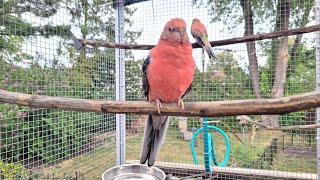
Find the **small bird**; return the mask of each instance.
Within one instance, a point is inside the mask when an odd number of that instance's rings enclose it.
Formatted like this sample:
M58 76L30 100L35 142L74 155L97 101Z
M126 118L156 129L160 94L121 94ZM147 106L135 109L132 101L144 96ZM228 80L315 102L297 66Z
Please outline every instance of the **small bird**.
M184 102L180 99L189 92L190 92L196 67L194 59L192 55L192 47L186 31L186 24L184 20L179 18L174 18L167 22L162 32L157 45L152 49L150 51L144 62L142 69L143 73L143 86L144 94L147 98L148 101L154 101L156 102L159 115L149 115L146 120L142 147L140 163L143 164L148 160L148 166L152 166L154 163L160 151L169 123L168 116L161 116L161 109L162 107L161 102L171 103L176 101L180 107L184 110Z
M194 17L191 27L191 33L194 38L199 45L202 46L207 53L210 59L213 58L215 58L212 47L209 41L208 40L208 36L206 28L200 21L199 19L195 18Z

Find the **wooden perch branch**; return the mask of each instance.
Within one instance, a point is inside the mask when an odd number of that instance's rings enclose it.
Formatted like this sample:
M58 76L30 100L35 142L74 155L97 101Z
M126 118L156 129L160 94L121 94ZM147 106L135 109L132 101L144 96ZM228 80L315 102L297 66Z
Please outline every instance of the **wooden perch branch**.
M184 111L174 103L163 103L162 115L197 117L213 117L222 116L245 115L263 115L268 114L272 115L279 114L283 114L292 112L320 107L320 92L311 92L302 94L275 99L263 99L241 100L222 101L204 102L186 102ZM57 109L73 111L92 112L114 113L123 114L147 114L158 115L156 104L152 102L140 101L116 101L94 100L59 97L43 96L26 94L1 90L0 91L0 102L8 103L38 108Z
M211 41L210 42L213 47L218 46L241 43L260 40L266 39L275 38L283 36L288 36L301 34L313 32L318 31L320 31L320 25L314 25L312 26L293 29L274 32L268 33L264 33L260 34L241 37L226 39L225 40ZM148 50L154 47L156 45L149 45L127 44L123 44L92 40L82 39L78 39L85 45L89 45L97 47L117 48L124 49L125 49ZM192 46L194 48L200 48L199 44L193 43Z
M307 129L311 129L320 128L320 124L301 125L287 126L275 127L267 125L264 124L253 120L251 120L251 118L247 116L239 116L239 119L246 122L250 124L254 124L259 126L265 129L270 130L296 130Z

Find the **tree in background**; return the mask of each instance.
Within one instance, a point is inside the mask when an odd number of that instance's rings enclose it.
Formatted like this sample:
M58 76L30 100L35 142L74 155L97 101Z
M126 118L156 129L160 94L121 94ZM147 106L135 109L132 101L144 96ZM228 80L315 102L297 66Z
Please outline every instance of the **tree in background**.
M68 36L68 30L71 24L80 26L82 33L86 39L99 39L114 42L114 10L112 6L112 0L101 0L91 1L87 0L69 1L64 0L52 1L43 0L17 1L10 0L6 1L0 1L0 16L3 21L0 31L0 79L0 87L7 90L53 96L77 97L87 99L113 99L115 91L115 56L114 49L98 48L85 48L79 53L74 51L73 43ZM80 154L92 150L99 144L95 138L105 132L115 130L115 121L113 115L90 113L67 112L42 109L30 109L26 107L4 104L0 106L1 158L4 161L27 163L31 168L35 165L56 162L75 154ZM22 52L21 45L26 43L26 39L42 37L51 50L57 48L53 56L48 55L44 47L44 51L32 55ZM23 17L29 17L32 13L36 18L46 20L56 15L62 19L57 26L52 23L39 26L30 23ZM141 32L134 32L127 28L126 41L132 44ZM134 22L129 19L136 9L126 8L126 26L130 27ZM53 42L58 42L59 46L55 47ZM133 72L137 66L133 64ZM70 21L64 21L68 17ZM63 17L58 16L63 13Z
M22 16L23 14L30 13L34 15L38 18L47 18L52 16L56 14L60 6L61 0L52 1L42 0L31 0L27 1L21 0L0 0L1 7L0 8L0 17L2 20L0 34L0 51L3 57L5 57L7 61L17 56L11 55L22 51L20 49L20 44L24 42L25 38L32 36L44 36L46 37L57 34L60 31L66 30L65 26L53 26L49 24L38 26L34 26L29 22L23 19ZM29 57L23 53L19 56L24 56Z
M215 54L216 58L209 60L206 71L201 73L198 69L195 75L193 86L191 93L192 94L186 98L191 98L198 101L226 100L227 99L243 99L251 95L252 92L249 85L250 82L248 74L239 66L238 61L234 56L233 52L227 51Z
M75 51L72 40L61 40L58 51L61 56L66 55L71 60L72 68L76 71L85 74L84 81L89 83L82 85L86 86L90 93L87 93L88 98L110 98L114 97L115 89L115 49L83 47L80 52L80 54ZM82 35L84 39L91 39L102 40L110 42L114 42L115 32L115 20L113 4L113 0L99 0L95 1L83 0L78 0L76 1L65 1L65 5L64 8L67 9L71 16L70 23L80 27ZM128 43L133 43L141 35L141 31L131 31L130 28L134 22L130 18L137 9L125 7L125 27L126 25L125 40ZM93 94L91 93L99 90L99 95ZM127 51L127 55L129 55L131 51Z
M241 23L244 23L245 36L265 31L273 31L286 30L290 27L304 27L310 20L309 16L310 11L314 4L314 1L305 1L297 3L290 0L284 0L274 1L270 0L262 1L252 0L254 1L244 0L212 0L206 2L209 7L209 14L212 18L212 22L223 21L229 30L233 29ZM271 40L271 45L273 57L272 60L272 66L269 66L270 70L272 85L269 94L261 94L261 81L259 75L258 59L256 55L256 44L258 43L251 42L246 43L249 62L249 67L250 77L252 82L254 94L256 98L265 97L277 98L283 96L284 86L287 75L286 73L288 64L293 69L295 65L297 50L302 38L302 35L298 35L295 39L294 44L290 51L291 59L288 59L288 49L287 45L288 41L288 37L282 37ZM264 123L275 126L279 125L278 116L263 116ZM270 41L266 43L259 43L263 48L270 48ZM203 0L192 0L195 5L203 5ZM274 26L265 27L258 24L266 24L268 23ZM257 32L253 32L255 28ZM290 7L294 5L296 7Z

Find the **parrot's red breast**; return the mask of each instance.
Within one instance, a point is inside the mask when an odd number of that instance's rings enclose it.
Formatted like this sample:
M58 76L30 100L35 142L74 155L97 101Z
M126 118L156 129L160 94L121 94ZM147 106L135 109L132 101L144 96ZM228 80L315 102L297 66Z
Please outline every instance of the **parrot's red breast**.
M194 59L192 55L192 47L186 32L186 23L182 19L176 18L168 22L164 28L158 43L149 53L150 62L147 68L148 93L148 97L149 101L159 100L162 102L176 102L186 93L187 89L191 86L196 66Z
M148 96L150 102L158 99L163 102L176 102L186 91L192 83L195 69L195 64L194 60L192 56L192 50L191 46L187 45L178 45L182 47L178 48L162 44L151 50L150 54L152 58L152 60L148 68L148 72L147 76L149 84L149 92Z

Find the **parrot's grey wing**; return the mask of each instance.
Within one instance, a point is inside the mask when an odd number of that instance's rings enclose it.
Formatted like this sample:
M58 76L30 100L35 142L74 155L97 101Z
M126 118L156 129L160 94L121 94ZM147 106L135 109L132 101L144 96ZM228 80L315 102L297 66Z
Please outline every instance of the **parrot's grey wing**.
M201 37L194 35L193 36L194 38L199 45L202 46L207 53L210 59L213 57L214 58L216 58L214 55L211 44L209 43L208 47L207 45L206 47L204 43L201 39ZM206 32L206 35L208 38L207 34Z
M192 88L192 82L186 91L182 96L181 98L185 97L186 96L191 92Z
M200 46L204 47L205 46L203 41L202 41L200 36L195 33L194 34L191 30L191 33L197 44L198 43ZM201 34L201 33L197 28L196 31L199 33L197 34Z
M202 37L194 36L194 38L199 45L203 47L206 45L204 43L201 39L201 38Z
M147 74L148 66L152 60L152 59L151 55L148 55L146 59L145 58L144 63L142 67L143 76L142 78L143 88L144 94L147 98L148 100L149 85L147 77Z

